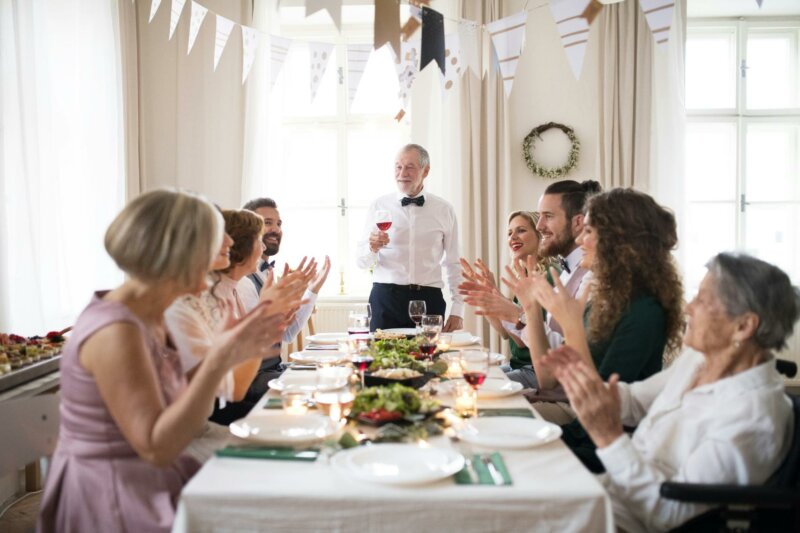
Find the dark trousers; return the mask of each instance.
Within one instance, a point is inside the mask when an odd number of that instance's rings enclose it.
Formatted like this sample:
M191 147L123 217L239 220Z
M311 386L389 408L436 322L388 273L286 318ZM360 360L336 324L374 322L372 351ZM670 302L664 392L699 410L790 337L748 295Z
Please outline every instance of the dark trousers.
M259 401L264 394L269 390L268 382L279 377L282 373L280 356L263 359L260 367L245 396L245 400L254 404Z
M426 314L433 315L441 315L445 319L446 304L440 288L411 285L401 285L378 283L374 283L369 298L372 315L370 330L409 327L415 326L409 315L408 309L410 300L424 300L426 304Z

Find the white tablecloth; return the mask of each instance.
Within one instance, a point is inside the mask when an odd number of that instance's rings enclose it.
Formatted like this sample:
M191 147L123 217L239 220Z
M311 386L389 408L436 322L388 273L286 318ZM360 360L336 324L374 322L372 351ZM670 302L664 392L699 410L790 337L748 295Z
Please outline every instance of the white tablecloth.
M411 487L395 487L370 484L352 479L325 463L212 457L188 484L181 495L173 532L237 532L254 531L289 532L312 531L338 532L351 531L397 532L432 531L490 532L537 531L614 531L610 501L596 478L584 468L561 441L526 450L500 450L513 481L513 486L456 485L450 478L433 484ZM518 395L509 398L479 401L479 407L530 407L526 399ZM446 438L438 437L429 442L435 446L451 446ZM498 377L503 373L495 367L491 377Z

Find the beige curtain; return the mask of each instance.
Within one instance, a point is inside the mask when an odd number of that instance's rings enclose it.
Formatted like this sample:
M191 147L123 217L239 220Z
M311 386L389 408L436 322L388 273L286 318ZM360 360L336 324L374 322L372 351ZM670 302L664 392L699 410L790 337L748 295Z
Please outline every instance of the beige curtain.
M122 52L126 75L125 90L126 133L128 140L129 171L133 171L128 189L130 195L161 186L172 186L200 192L224 207L238 207L241 199L245 118L245 90L241 82L242 44L240 30L237 25L231 33L216 72L213 68L216 23L214 12L241 24L252 24L252 0L207 0L201 4L209 9L191 53L187 54L191 2L186 3L173 38L169 40L171 2L163 1L153 21L149 23L151 2L138 1L131 9L128 0L118 0L126 6L120 10L124 48ZM138 78L136 85L129 81Z
M504 251L505 216L510 210L510 145L508 112L504 95L502 81L496 69L490 67L481 81L469 72L463 76L459 87L460 104L459 123L462 177L460 225L462 229L463 255L469 259L482 258L494 273L499 274L503 266L500 261ZM503 12L503 2L496 0L481 2L461 0L460 17L483 24L499 19L508 14ZM492 351L507 350L507 345L483 318L475 316L469 306L465 313L465 329L480 335ZM482 38L479 51L484 66L491 66L491 43L486 32L481 32Z
M653 66L652 59L655 45L649 28L638 2L628 1L604 6L596 22L599 30L599 87L598 154L599 180L604 188L635 186L646 191L649 187L650 150Z
M122 76L121 84L122 88L123 128L126 176L126 201L137 196L142 190L139 162L139 91L138 86L139 78L137 20L136 14L137 10L136 4L122 0L118 0L117 25L119 33L121 72Z

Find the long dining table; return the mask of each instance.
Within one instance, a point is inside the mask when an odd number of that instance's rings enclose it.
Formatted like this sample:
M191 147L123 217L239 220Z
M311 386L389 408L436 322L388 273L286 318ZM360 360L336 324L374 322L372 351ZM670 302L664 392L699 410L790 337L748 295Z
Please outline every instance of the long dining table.
M473 446L475 452L500 451L512 481L511 485L459 485L450 477L425 485L394 486L371 483L355 479L334 467L329 459L310 462L222 457L211 457L181 493L173 532L238 532L249 531L298 532L302 531L359 532L459 531L463 532L566 531L615 531L610 500L598 480L577 459L559 439L533 448L492 450ZM541 418L521 394L501 398L479 399L478 409L530 409L536 417ZM279 397L277 391L269 391L247 416L268 417L280 412L264 408L269 399ZM437 436L429 439L426 445L447 448L454 446L447 437ZM488 379L508 379L499 367L491 367ZM443 405L453 405L453 398L445 391L438 396Z

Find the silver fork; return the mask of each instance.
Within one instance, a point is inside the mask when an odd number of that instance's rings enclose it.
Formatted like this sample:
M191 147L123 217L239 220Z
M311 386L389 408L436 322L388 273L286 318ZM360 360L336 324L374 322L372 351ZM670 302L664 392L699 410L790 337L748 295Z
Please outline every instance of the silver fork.
M456 447L465 459L465 464L472 483L477 485L479 482L479 476L475 470L472 462L473 456L471 448L465 441L461 440L456 431L451 428L448 435L450 440Z

